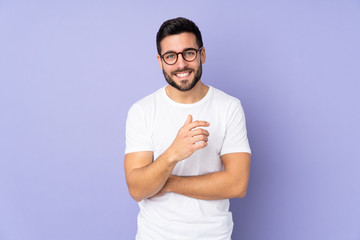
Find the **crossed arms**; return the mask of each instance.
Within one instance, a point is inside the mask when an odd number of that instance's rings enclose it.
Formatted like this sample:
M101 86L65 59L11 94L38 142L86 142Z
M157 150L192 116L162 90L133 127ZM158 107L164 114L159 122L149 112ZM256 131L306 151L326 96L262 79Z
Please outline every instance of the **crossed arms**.
M177 163L187 158L196 151L207 146L207 141L209 136L209 132L199 127L204 127L209 126L209 123L202 121L193 121L190 114L183 127L181 127L175 139L169 148L153 162L153 152L149 151L129 153L125 155L124 165L125 169L126 179L130 194L136 201L140 201L146 198L156 197L168 192L176 193L195 198L207 200L212 200L232 198L243 198L246 194L249 176L250 164L250 153L231 153L220 156L225 170L198 176L191 176L187 177L170 175Z

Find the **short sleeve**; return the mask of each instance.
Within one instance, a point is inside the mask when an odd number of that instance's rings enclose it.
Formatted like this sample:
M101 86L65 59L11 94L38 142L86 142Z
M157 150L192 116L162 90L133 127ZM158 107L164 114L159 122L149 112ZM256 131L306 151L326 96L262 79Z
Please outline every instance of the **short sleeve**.
M226 120L226 131L225 136L221 150L219 155L223 155L228 153L241 152L246 152L251 153L251 151L248 140L247 135L245 115L243 109L239 100L230 105L227 113Z
M151 137L151 133L149 125L147 124L146 117L145 113L141 107L135 104L129 110L126 122L126 145L125 154L132 152L147 151L153 151L153 146Z

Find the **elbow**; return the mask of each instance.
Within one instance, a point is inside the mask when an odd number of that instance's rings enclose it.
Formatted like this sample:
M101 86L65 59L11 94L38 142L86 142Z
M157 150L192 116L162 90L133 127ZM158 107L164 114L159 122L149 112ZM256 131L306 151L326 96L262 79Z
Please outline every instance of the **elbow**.
M137 202L139 202L143 200L145 198L139 194L139 193L133 190L129 189L129 193L132 198Z
M241 192L237 195L237 198L244 198L246 196L247 192L246 190Z
M132 198L137 202L139 202L143 200L143 198L136 196L131 195Z
M232 193L233 197L232 195L232 198L244 198L246 196L247 192L247 187L241 186L236 186Z
M242 192L235 193L233 196L233 198L244 198L246 196L247 192L245 191L240 191Z
M143 193L140 188L136 186L137 185L132 182L128 181L127 180L128 191L130 196L137 202L139 202L146 198L144 195L144 191Z

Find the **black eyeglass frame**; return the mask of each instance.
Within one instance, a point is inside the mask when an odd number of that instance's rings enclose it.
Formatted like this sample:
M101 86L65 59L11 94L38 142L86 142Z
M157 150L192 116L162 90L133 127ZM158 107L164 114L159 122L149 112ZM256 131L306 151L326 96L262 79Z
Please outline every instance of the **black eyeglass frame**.
M200 52L203 48L204 47L200 47L199 49L190 48L183 50L185 51L179 52L167 52L160 56L161 59L168 65L173 65L177 63L178 59L178 55L181 54L183 59L188 62L190 62L194 61L197 57L198 52ZM176 57L176 58L175 62L171 64L167 63L165 59L164 58L165 55L170 53L175 53ZM188 51L190 50L195 50L196 55L193 60L186 60L184 56L184 52Z

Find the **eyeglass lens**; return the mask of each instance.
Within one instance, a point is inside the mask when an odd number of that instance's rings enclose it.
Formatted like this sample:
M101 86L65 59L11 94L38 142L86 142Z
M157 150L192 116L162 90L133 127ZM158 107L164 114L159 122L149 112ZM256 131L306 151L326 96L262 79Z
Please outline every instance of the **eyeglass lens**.
M182 52L181 54L184 60L189 61L189 62L195 60L195 59L197 55L197 50L193 49L189 49ZM179 53L174 52L170 52L163 55L163 57L164 61L168 64L174 64L176 63L178 59L178 55Z

